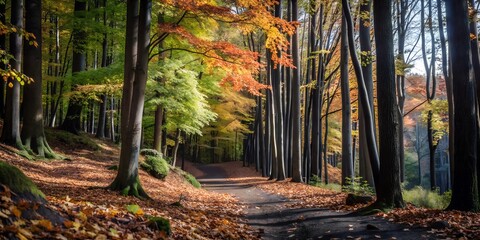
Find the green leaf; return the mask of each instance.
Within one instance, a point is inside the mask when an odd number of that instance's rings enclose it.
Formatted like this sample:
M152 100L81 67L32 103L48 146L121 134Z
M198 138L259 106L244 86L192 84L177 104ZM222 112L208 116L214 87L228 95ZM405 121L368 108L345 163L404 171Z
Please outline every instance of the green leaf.
M142 214L143 212L143 211L140 207L139 205L134 204L132 205L127 205L126 207L127 211L133 214Z

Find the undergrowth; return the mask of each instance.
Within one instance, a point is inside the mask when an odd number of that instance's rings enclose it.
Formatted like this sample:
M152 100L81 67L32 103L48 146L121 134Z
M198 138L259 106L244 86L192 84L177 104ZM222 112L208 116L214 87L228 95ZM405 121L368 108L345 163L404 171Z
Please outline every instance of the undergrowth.
M74 149L84 149L96 151L100 149L97 143L96 143L84 133L81 133L78 135L65 131L57 129L45 128L45 135L48 141L59 142L63 144L67 144L69 148Z
M450 201L451 197L451 192L445 192L443 195L436 191L427 190L419 186L416 187L409 190L402 190L404 200L418 207L423 207L433 209L445 209L448 205Z
M310 185L318 187L325 189L328 189L333 191L340 192L342 191L342 186L338 184L334 183L324 184L322 181L317 175L313 175L310 180Z
M169 165L163 158L159 157L150 156L146 156L145 161L140 164L141 168L146 171L151 175L156 178L161 179L163 179L168 175L169 171Z

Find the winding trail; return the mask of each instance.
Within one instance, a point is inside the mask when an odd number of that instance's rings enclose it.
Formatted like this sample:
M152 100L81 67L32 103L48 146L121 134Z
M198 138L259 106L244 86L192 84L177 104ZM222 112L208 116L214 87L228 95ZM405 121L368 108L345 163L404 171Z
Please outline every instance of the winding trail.
M228 175L225 168L220 164L212 164L210 165L196 165L194 166L204 174L196 176L206 190L217 192L230 194L237 198L243 207L246 214L245 218L248 224L259 231L262 239L410 239L414 240L421 239L438 239L433 234L422 228L414 228L404 225L393 223L381 218L373 216L360 216L344 212L339 212L326 209L310 208L305 208L289 209L287 204L293 201L278 195L268 193L254 186L255 184L235 182L228 179Z

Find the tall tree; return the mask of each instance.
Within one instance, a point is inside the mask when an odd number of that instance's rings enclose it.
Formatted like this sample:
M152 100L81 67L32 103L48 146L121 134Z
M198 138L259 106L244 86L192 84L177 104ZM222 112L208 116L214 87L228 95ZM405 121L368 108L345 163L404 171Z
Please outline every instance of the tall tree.
M358 102L359 140L359 174L370 186L374 186L372 167L370 160L372 155L371 150L367 145L367 129L365 125L366 124L364 112L366 108L364 104L370 104L370 115L375 116L373 96L373 77L372 58L371 35L371 18L372 0L365 0L360 2L360 17L361 24L359 24L359 36L361 55L361 63L362 75L365 85L368 103L364 103L363 98L359 98ZM376 129L373 127L373 135L376 136ZM372 118L373 124L375 127L375 118Z
M354 174L353 162L352 153L352 136L351 115L350 92L348 73L348 50L347 29L347 25L345 21L345 17L342 17L341 30L341 60L340 64L341 74L340 78L341 78L342 114L342 185L348 184L348 179L353 182Z
M276 152L276 157L274 160L276 164L271 166L277 167L277 171L272 171L272 173L276 173L276 175L272 176L274 179L281 180L285 179L284 158L284 135L283 133L284 127L282 103L281 95L282 90L281 86L282 70L282 64L275 64L273 69L272 84L272 89L274 112L273 110L275 124L274 124ZM282 19L282 3L280 0L275 6L275 17ZM277 52L277 58L280 59L281 57L281 52Z
M377 61L377 84L378 110L379 140L380 166L379 179L382 179L376 185L377 204L383 207L403 207L404 205L400 186L399 165L399 146L398 115L396 96L394 56L392 17L392 0L374 0L374 23L376 50L376 57L382 61Z
M107 93L103 93L101 96L101 101L100 105L97 129L96 136L98 138L104 138L105 136L106 118L107 112L106 114L107 106ZM102 48L102 53L101 66L102 68L107 67L108 63L107 59L108 57L108 35L106 29L104 35L103 33ZM104 6L103 15L103 23L104 27L107 27L107 16L106 9L107 1L103 0L103 8Z
M370 162L376 189L377 189L379 178L380 164L378 155L375 131L374 115L372 114L373 102L370 102L366 85L363 75L361 64L358 59L355 49L353 29L353 21L351 15L350 8L347 0L342 0L342 6L347 25L348 35L349 51L352 62L357 80L358 89L359 93L359 98L363 104L359 106L361 106L363 113L364 114L359 116L363 118L365 129L365 133L366 147L368 151L370 158Z
M20 130L20 82L13 78L8 78L8 84L9 88L7 88L6 95L5 117L2 132L1 141L6 144L11 145L22 150L24 149L21 139ZM18 30L11 33L9 40L9 51L13 58L10 61L11 68L18 73L21 73L22 59L22 40L21 31L23 28L23 21L24 17L23 12L23 0L19 0L17 1L12 1L11 6L11 24Z
M470 33L468 25L468 10L467 1L446 0L447 33L449 42L449 51L451 59L451 75L453 86L454 110L454 155L455 163L453 173L452 197L448 209L453 209L467 211L479 211L480 209L477 181L478 148L477 150L478 132L477 115L475 103L476 102L474 89L474 74L472 66L470 39Z
M5 113L5 89L6 83L4 82L0 82L0 117L4 119ZM6 3L7 2L4 1L0 2L0 22L5 25L6 23ZM4 34L0 35L0 49L6 50L6 36L7 35ZM5 69L5 67L6 67L4 63L0 63L0 69Z
M82 25L85 18L87 7L87 1L75 0L74 11L74 16L75 18L72 35L73 35L73 48L72 71L72 75L75 76L79 72L86 71L86 42L87 34ZM67 113L63 122L61 126L62 129L70 132L78 135L81 126L80 119L82 111L82 104L79 100L75 98L70 98L68 106ZM72 82L71 90L73 91L76 90L76 84Z
M137 57L135 67L134 80L132 86L125 82L124 88L132 87L132 89L127 89L126 92L132 92L130 104L122 106L122 111L129 111L128 122L126 123L122 122L122 129L126 134L122 138L119 169L116 178L110 186L110 189L118 191L125 195L132 195L141 198L148 198L148 196L141 186L138 174L138 159L141 145L142 119L145 94L145 90L147 78L150 38L151 9L152 5L151 0L140 0L139 11L138 31L129 28L136 26L132 24L137 13L138 0L129 0L127 3L127 32L126 39L133 37L127 33L138 32ZM129 67L125 62L125 68ZM132 47L127 45L127 48ZM124 95L123 97L129 97Z
M29 44L27 41L24 45L24 64L23 68L26 75L33 78L34 82L30 84L25 85L24 89L23 104L23 112L24 120L21 135L25 148L32 151L39 156L50 158L55 157L55 155L47 143L44 132L42 97L42 16L42 7L41 0L25 0L25 30L30 33L34 34L36 40L36 44Z
M297 182L302 182L301 165L301 135L300 112L300 69L298 37L298 28L297 31L293 34L292 39L292 54L293 64L296 66L293 70L292 87L291 92L292 90L292 105L291 103L292 111L291 117L292 125L292 171L292 181ZM298 21L298 0L291 0L292 12L292 21Z
M425 20L425 9L424 0L421 0L421 26L422 54L426 75L426 88L427 100L429 105L435 96L436 87L435 64L435 43L433 31L433 23L432 4L431 0L428 1L428 18L429 19ZM429 110L427 116L427 132L429 152L430 166L430 184L431 190L436 190L436 178L435 157L435 153L437 146L437 141L434 140L434 131L432 124L432 112L433 111ZM431 55L429 64L426 50L426 46L425 27L427 24L429 28L431 45L430 47Z

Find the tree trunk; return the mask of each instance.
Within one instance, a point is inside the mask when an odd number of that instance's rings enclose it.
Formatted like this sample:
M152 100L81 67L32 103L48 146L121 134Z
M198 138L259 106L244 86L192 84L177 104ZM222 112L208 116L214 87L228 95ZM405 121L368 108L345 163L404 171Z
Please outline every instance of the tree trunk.
M34 79L33 83L25 85L24 90L23 102L24 102L23 110L24 118L23 126L21 135L25 148L32 151L40 157L53 158L55 155L47 142L44 133L42 95L42 29L41 25L42 19L42 13L41 0L26 0L25 9L26 16L25 29L28 32L34 34L37 40L38 47L28 44L24 44L24 52L25 56L24 61L24 73L28 76Z
M393 207L404 207L400 184L399 169L399 138L398 123L395 81L395 73L393 39L392 14L392 0L375 0L374 5L374 22L383 24L374 24L377 59L382 59L382 61L377 61L377 86L378 108L380 164L380 181L377 185L376 193L377 197L376 205L388 208Z
M113 190L119 191L124 195L132 195L141 198L148 198L148 196L141 186L138 174L138 158L140 149L142 126L142 119L148 68L148 58L150 38L151 9L152 5L151 0L140 0L140 6L138 30L138 44L137 47L138 55L135 67L135 77L131 91L128 89L124 92L133 93L131 97L131 103L123 106L122 111L125 111L128 106L130 106L128 125L122 122L122 129L127 134L122 137L122 144L120 156L120 162L117 176L109 188ZM135 28L135 24L132 24L136 14L137 4L137 0L129 0L127 3L127 28L131 27ZM137 32L136 30L131 31L127 31L126 39L130 38L127 32ZM129 86L126 81L124 88L128 88ZM125 62L125 68L130 67ZM131 46L126 45L127 50Z
M274 176L277 180L281 180L285 179L284 158L284 133L283 135L284 124L282 104L282 98L281 100L282 92L281 85L282 73L282 67L279 63L274 70L272 85L273 91L273 101L275 110L274 113L275 125L274 127L275 131L277 154L276 153L277 170L277 174L278 175ZM282 13L283 9L281 0L275 7L275 17L282 18ZM281 52L277 52L279 59Z
M6 81L13 87L9 87L6 92L6 99L5 114L6 114L2 131L1 141L6 144L13 146L21 150L24 149L21 139L20 132L20 84L15 78L10 78ZM10 45L9 43L10 53L13 57L10 61L11 69L21 73L22 59L22 37L19 30L10 34ZM18 0L16 1L12 1L11 6L11 24L18 29L23 29L23 0Z
M478 128L475 104L474 74L471 61L470 32L468 26L467 1L446 0L447 31L449 42L449 51L451 58L451 75L453 86L453 97L455 102L454 109L454 144L455 150L454 155L455 163L452 190L452 197L448 209L468 211L476 211L480 210L478 193L476 165L478 160L477 151Z
M441 0L437 0L437 7L439 30L440 41L442 52L442 72L445 80L447 93L448 109L448 120L449 118L448 127L449 146L448 151L449 151L450 171L450 176L453 176L454 151L454 127L453 122L454 124L453 94L452 83L450 75L448 69L447 48L446 44L446 40L443 25L442 2ZM451 177L451 182L454 177Z
M360 48L362 53L361 58L361 67L367 94L368 103L371 107L371 115L375 116L374 112L373 91L372 55L371 40L371 17L370 19L372 4L372 0L364 0L360 5L360 11L362 16L360 20L362 22L359 26L359 32ZM367 134L365 124L365 118L364 114L365 104L361 98L358 98L358 105L359 139L359 174L363 181L367 181L370 186L374 188L374 180L369 149L367 145ZM376 136L376 130L374 127L373 132L374 136ZM373 118L373 124L375 127L375 118Z
M398 53L397 60L403 65L396 68L400 70L396 77L397 89L397 93L399 125L399 148L400 170L400 178L401 182L404 182L405 175L404 138L404 124L403 117L404 113L405 93L405 71L404 67L406 66L404 53L406 33L407 28L406 23L406 16L408 8L408 3L404 0L400 0L397 4L397 24L398 46Z
M180 143L180 136L181 132L180 129L177 128L175 136L175 144L173 149L172 158L172 166L175 167L176 165L177 154Z
M5 89L6 83L2 80L0 83L0 117L3 119L5 116ZM6 3L7 2L4 1L0 2L0 22L5 23L6 23ZM1 33L0 38L0 49L5 50L6 50L6 35ZM0 69L6 70L5 69L6 67L4 63L0 63Z
M310 172L306 171L305 176L308 183L312 174L321 178L322 173L321 172L321 123L320 118L322 106L321 97L323 91L320 87L324 80L317 79L316 90L311 91L311 96L308 95L309 90L305 88L305 114L304 155L305 163L307 166L306 170L310 169ZM316 56L312 54L317 51L317 41L315 32L317 11L316 8L316 1L310 1L311 15L310 19L309 40L309 49L308 56L312 59L308 60L306 83L304 84L309 84L309 81L317 78L316 67ZM323 21L322 23L323 15L323 4L321 5L320 16L319 31L323 33ZM313 98L312 110L310 111L310 98ZM310 121L310 112L311 112L311 124ZM310 130L311 132L311 141L310 138ZM308 167L308 163L310 163L310 167ZM320 38L320 44L322 41Z
M365 133L365 138L366 148L367 148L376 189L378 183L379 177L380 165L377 148L376 142L375 131L375 125L373 111L373 102L374 101L370 102L366 84L363 74L360 62L358 60L355 48L353 32L353 23L350 12L348 1L342 0L343 11L345 12L345 16L347 25L348 33L348 39L351 59L353 64L357 80L358 89L359 93L359 99L363 104L361 105L363 114L361 116L364 121Z
M82 29L81 24L75 24L73 30L73 48L72 71L72 75L74 75L78 72L85 71L86 67L86 43L87 33ZM82 111L82 103L78 99L72 98L69 101L66 115L61 127L63 130L68 131L77 135L81 129L81 124L80 120ZM82 21L85 17L85 13L84 13L87 9L87 2L83 1L75 0L74 14L78 21ZM72 83L72 91L76 89L76 84Z
M121 110L121 129L120 127L121 142L123 142L126 137L126 133L129 119L132 100L133 88L133 83L135 79L135 66L137 61L138 31L138 24L139 19L138 6L138 0L128 0L127 5L130 7L127 7L127 15L125 47L124 70L124 85L122 91Z
M351 114L350 95L350 91L348 73L348 52L347 29L345 21L345 17L342 17L342 21L341 28L342 26L341 41L341 58L340 62L341 74L341 83L342 105L342 185L351 184L354 178L354 173L352 153L352 137Z
M300 107L300 64L299 57L298 34L297 30L292 37L292 56L293 64L297 67L293 69L292 90L292 109L291 120L293 129L292 144L292 181L297 182L302 182L301 163L301 138ZM292 21L298 21L298 4L297 0L291 0L292 8Z
M107 96L104 92L101 96L101 101L99 111L99 117L98 122L96 135L94 135L98 138L105 138L105 134L106 118L107 100Z

